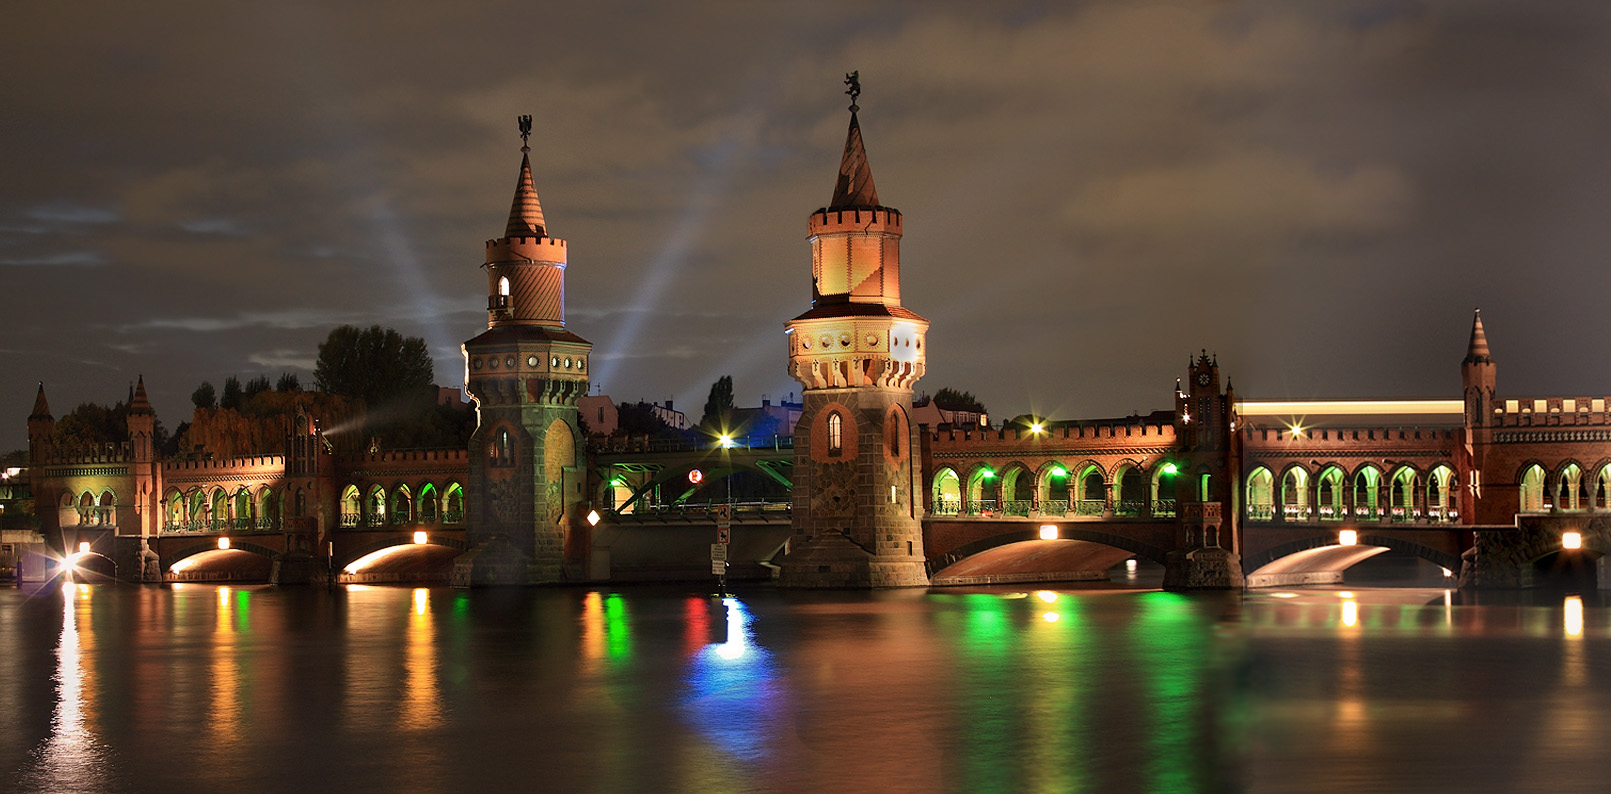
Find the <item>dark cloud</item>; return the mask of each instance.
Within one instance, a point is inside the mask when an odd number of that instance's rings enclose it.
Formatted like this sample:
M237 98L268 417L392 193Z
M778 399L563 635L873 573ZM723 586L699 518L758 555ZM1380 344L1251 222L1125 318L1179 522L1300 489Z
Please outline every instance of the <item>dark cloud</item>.
M330 326L378 322L427 339L444 382L463 376L456 346L484 326L482 242L502 230L519 158L513 116L532 113L535 176L552 232L570 242L570 327L593 342L601 388L615 396L701 402L712 379L732 373L741 403L798 390L784 374L781 324L810 301L805 217L829 198L846 120L839 75L861 70L863 127L882 200L905 212L904 302L933 321L928 387L974 390L998 414L1114 415L1164 406L1189 352L1212 349L1245 396L1450 396L1474 305L1482 305L1507 393L1607 393L1608 286L1611 110L1611 19L1600 3L1424 2L713 4L348 3L65 5L23 0L0 33L11 79L0 84L0 145L13 156L0 192L0 311L8 318L0 448L20 445L34 380L44 379L59 410L85 400L114 401L142 371L166 424L178 424L200 380L306 370Z

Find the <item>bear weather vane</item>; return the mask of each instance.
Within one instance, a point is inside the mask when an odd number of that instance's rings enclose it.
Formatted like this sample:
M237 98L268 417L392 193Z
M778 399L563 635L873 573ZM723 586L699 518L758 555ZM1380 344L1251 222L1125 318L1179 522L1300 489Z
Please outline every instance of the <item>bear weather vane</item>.
M861 88L859 80L859 70L855 70L845 75L844 83L847 87L846 94L850 96L851 100L851 104L849 110L853 113L857 112L859 108L857 101L861 92Z

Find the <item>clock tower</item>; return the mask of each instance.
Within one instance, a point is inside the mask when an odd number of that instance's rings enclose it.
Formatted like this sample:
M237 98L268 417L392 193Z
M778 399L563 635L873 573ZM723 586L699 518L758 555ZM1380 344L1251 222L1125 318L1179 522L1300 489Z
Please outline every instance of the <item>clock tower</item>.
M794 496L790 548L781 566L780 585L788 587L845 588L927 586L921 524L921 469L913 460L918 438L909 416L915 382L925 373L927 320L900 304L900 246L904 227L901 212L879 203L857 118L859 83L854 73L846 77L852 101L848 135L832 200L807 219L812 258L812 308L785 324L789 373L801 384L803 409L794 434Z
M589 342L565 329L564 279L568 261L566 241L550 236L533 183L528 146L523 145L519 176L504 236L485 243L489 328L463 345L467 390L477 405L478 425L470 440L466 514L468 551L454 564L453 583L458 586L530 584L563 581L566 562L580 566L586 544L576 512L583 499L585 445L579 430L577 401L588 392ZM531 116L520 117L522 139L530 134Z
M1176 432L1180 445L1178 468L1184 476L1176 476L1176 500L1179 507L1178 548L1166 557L1165 589L1240 589L1244 582L1241 560L1240 501L1241 444L1234 392L1228 381L1222 392L1217 357L1211 358L1206 351L1189 363L1187 387L1176 392Z

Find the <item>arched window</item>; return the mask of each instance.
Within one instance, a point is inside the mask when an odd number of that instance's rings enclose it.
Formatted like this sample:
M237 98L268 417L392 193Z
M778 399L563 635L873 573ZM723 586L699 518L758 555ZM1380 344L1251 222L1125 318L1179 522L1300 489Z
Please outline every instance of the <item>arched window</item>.
M1273 475L1269 469L1260 466L1249 474L1246 491L1246 516L1251 521L1270 521L1273 516Z
M361 522L362 511L360 495L355 485L347 485L343 492L340 501L340 526L345 527L357 527Z
M418 506L419 522L424 523L436 523L438 519L438 495L437 490L433 484L427 483L421 487L418 499Z
M515 462L514 455L514 441L512 433L507 428L499 427L494 434L493 441L488 450L491 465L497 467L506 467L513 466Z
M461 485L457 483L450 483L445 492L443 516L444 523L451 524L459 524L463 519L463 491Z
M842 427L843 421L842 416L837 412L832 412L827 419L828 451L829 455L840 455L843 451Z
M1521 478L1519 500L1519 510L1523 512L1545 510L1544 487L1545 473L1542 467L1536 464L1527 469Z
M1354 511L1356 519L1375 521L1380 519L1381 511L1378 504L1381 475L1380 471L1373 467L1367 466L1356 473L1354 487Z
M961 490L960 479L955 471L949 468L941 469L934 477L931 506L931 512L936 515L945 516L955 516L960 512L961 502Z
M1586 491L1582 487L1583 476L1581 468L1575 464L1570 464L1561 471L1558 477L1558 495L1555 503L1562 509L1572 510L1581 509L1587 507Z
M1343 502L1343 472L1337 466L1330 466L1318 477L1317 508L1318 515L1321 520L1342 520L1346 517Z
M506 277L500 277L498 284L498 295L506 297L510 295L510 280Z

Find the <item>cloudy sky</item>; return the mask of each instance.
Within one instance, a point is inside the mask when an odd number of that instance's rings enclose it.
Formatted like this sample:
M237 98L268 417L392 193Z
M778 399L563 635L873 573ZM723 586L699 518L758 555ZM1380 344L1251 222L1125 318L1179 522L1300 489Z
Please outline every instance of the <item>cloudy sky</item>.
M903 266L905 305L931 319L929 375L918 387L972 389L999 418L1030 410L1063 418L1114 416L1165 407L1191 352L1210 349L1245 398L1455 397L1473 307L1482 308L1505 394L1611 394L1611 46L1611 14L1601 2L827 3L305 3L19 2L8 5L0 31L0 318L0 449L22 447L36 380L43 380L58 416L81 401L115 402L141 372L168 427L189 418L189 394L201 381L294 371L309 385L317 344L338 323L386 324L430 343L442 384L462 383L459 344L486 326L482 242L502 232L520 158L515 116L533 114L532 160L551 234L569 240L569 328L595 343L594 382L617 400L671 399L697 415L712 380L731 373L740 405L799 391L785 374L782 323L810 305L806 217L830 198L846 124L843 72L861 71L863 128L881 200L906 214Z

